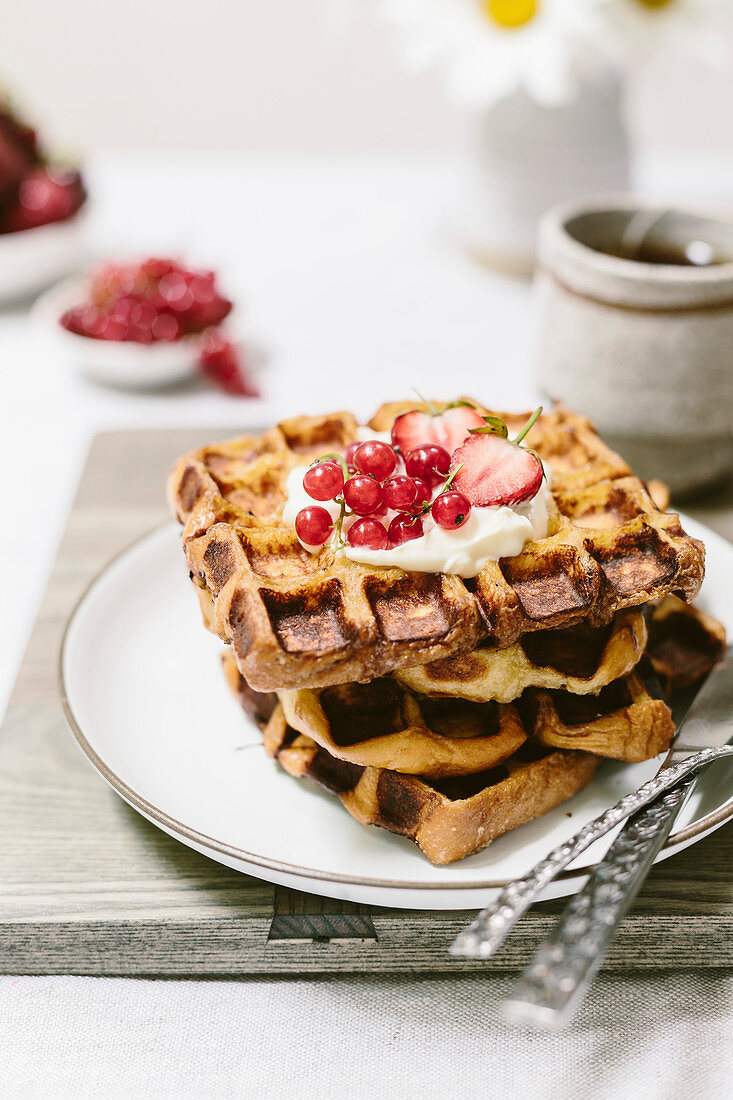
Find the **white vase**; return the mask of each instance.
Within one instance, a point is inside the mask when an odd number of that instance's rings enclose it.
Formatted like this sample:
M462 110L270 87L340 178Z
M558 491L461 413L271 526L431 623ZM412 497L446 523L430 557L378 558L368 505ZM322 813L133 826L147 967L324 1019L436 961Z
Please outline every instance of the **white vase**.
M585 85L573 102L557 108L545 108L520 91L499 102L478 119L468 189L468 221L464 221L468 246L475 255L492 267L518 274L530 274L534 265L537 225L543 213L556 204L600 192L627 191L630 186L630 151L623 111L622 82L609 74Z

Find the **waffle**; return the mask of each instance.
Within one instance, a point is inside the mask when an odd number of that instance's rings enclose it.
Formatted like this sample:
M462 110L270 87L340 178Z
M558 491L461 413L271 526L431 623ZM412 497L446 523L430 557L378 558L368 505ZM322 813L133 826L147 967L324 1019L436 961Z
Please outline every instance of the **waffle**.
M486 644L471 652L413 668L396 670L394 675L402 684L423 695L466 699L479 703L494 699L502 704L517 699L528 686L556 689L583 695L597 692L633 669L643 654L647 639L647 630L643 612L639 609L628 609L618 613L608 626L591 629L584 623L562 630L535 632L524 636L514 645L502 648Z
M477 704L461 700L432 699L417 695L389 676L361 684L338 685L320 689L289 690L277 693L286 719L291 727L309 736L336 758L366 766L375 766L409 774L424 775L436 778L474 773L498 765L519 749L528 736L515 708L494 703Z
M638 676L631 674L610 684L595 696L574 696L568 692L528 689L515 704L477 703L416 695L388 676L366 684L280 692L278 696L288 725L311 738L332 756L353 763L435 778L468 774L499 764L517 750L529 735L554 747L579 749L626 762L649 759L668 747L674 732L670 711L663 701L651 695Z
M238 670L230 648L222 657L227 681L247 711L261 721L268 717L278 699L287 725L325 749L331 757L349 763L437 779L470 774L496 766L517 751L529 736L553 747L579 749L626 762L648 759L669 747L674 728L668 706L649 692L638 675L628 674L605 687L596 695L575 696L564 690L527 689L512 705L432 697L412 692L393 675L362 684L337 685L321 689L286 690L265 695L251 690Z
M505 648L527 633L585 622L591 629L606 625L617 611L674 593L691 600L699 589L704 569L703 545L685 534L677 516L658 511L648 492L620 457L603 444L588 421L560 408L541 417L527 439L551 471L554 503L548 537L527 543L521 555L488 563L475 579L370 567L349 561L327 548L313 556L301 547L293 530L281 522L287 473L294 466L344 446L356 436L356 422L349 413L284 421L260 437L246 437L207 447L177 461L169 480L169 500L183 527L183 540L192 580L207 593L210 622L221 638L232 644L241 673L258 690L322 686L365 680L474 649L486 637ZM384 430L407 404L382 406L370 423L373 430ZM518 429L525 417L505 416L511 432Z
M604 688L596 695L579 696L562 691L528 690L517 703L527 729L531 729L535 737L545 745L565 749L573 749L620 761L637 762L649 759L668 749L675 731L671 713L664 701L653 696L638 675L631 674L616 681Z
M672 697L679 691L695 686L705 678L721 657L726 643L726 633L722 624L696 607L689 605L670 595L648 610L649 636L647 652L655 672L667 696Z
M277 706L265 730L265 748L293 777L310 777L336 795L351 815L364 825L376 825L412 839L433 864L447 864L485 848L495 838L543 814L574 795L592 779L599 759L587 753L547 749L535 743L522 749L496 768L457 778L430 781L381 768L364 767L336 759L309 738L289 728L281 707Z

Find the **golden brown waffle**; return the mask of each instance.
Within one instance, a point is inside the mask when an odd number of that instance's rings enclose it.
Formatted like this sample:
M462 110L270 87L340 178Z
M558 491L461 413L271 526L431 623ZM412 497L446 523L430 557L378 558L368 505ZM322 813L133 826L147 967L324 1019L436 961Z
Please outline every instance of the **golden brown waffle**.
M364 825L377 825L413 840L433 864L447 864L485 848L495 838L543 814L574 795L592 779L599 759L586 753L547 750L533 742L531 749L522 748L500 766L471 775L433 781L380 768L361 766L336 759L310 739L288 727L281 707L276 708L265 730L265 748L294 777L308 776L337 795L350 814Z
M528 688L514 704L477 703L459 699L435 699L414 693L390 676L366 683L278 692L277 696L288 726L320 745L334 760L437 779L470 774L498 765L518 750L529 736L554 747L578 749L618 760L637 761L653 757L668 747L675 730L668 706L649 692L637 675L628 675L607 686L596 696L574 696L567 692ZM274 697L254 694L240 675L230 649L224 656L225 672L230 686L250 714L256 705L264 718L273 710Z
M721 623L695 606L690 606L670 595L649 609L649 637L647 652L659 681L668 697L703 680L721 658L726 642L726 631Z
M494 838L542 814L573 795L591 780L601 756L634 761L651 757L667 747L674 732L670 712L664 703L650 695L636 676L628 676L604 689L597 697L574 697L565 692L527 691L515 707L439 700L445 717L449 708L503 711L522 729L524 744L500 763L455 775L406 774L377 764L366 764L348 758L350 747L337 744L339 731L349 730L350 723L362 723L371 737L354 743L358 751L389 741L393 734L381 735L374 726L387 712L382 693L391 680L373 682L368 689L377 698L365 715L364 696L350 696L341 688L326 688L320 695L336 699L343 711L325 706L327 738L319 715L310 729L319 740L289 725L285 707L270 696L251 691L241 675L229 649L223 656L227 680L244 708L264 726L265 749L294 777L309 776L337 795L353 817L365 824L376 824L411 838L435 864L450 862L485 847Z
M528 690L517 704L526 726L545 745L566 749L574 749L617 760L636 762L652 758L669 748L675 729L670 710L664 702L651 694L637 675L631 674L605 687L596 695L578 696L564 691Z
M277 693L288 725L313 739L333 756L346 761L434 778L471 773L498 764L518 749L527 736L534 736L546 744L564 748L575 748L631 763L653 757L668 747L675 730L668 706L649 692L639 678L632 674L613 682L596 695L574 696L568 692L529 688L515 704L479 703L415 695L390 677L377 679L366 685L344 685L321 689L304 689Z
M433 699L415 694L389 676L361 684L337 685L321 689L302 689L277 692L288 725L310 736L336 758L359 764L386 768L405 773L438 777L468 774L498 765L518 749L528 737L515 707L492 703L477 704L458 699Z
M465 699L480 703L493 699L502 703L514 701L528 686L561 689L577 694L595 693L634 668L642 657L647 640L647 631L643 610L627 609L618 613L608 626L593 629L582 623L566 629L528 633L513 645L503 648L486 644L471 652L413 668L396 670L393 676L405 686L422 695Z
M568 626L584 620L592 629L607 623L617 611L675 592L690 600L700 587L704 566L704 547L683 532L677 516L658 511L646 489L619 456L603 444L588 421L562 408L540 417L527 439L552 472L554 506L547 539L528 542L519 556L488 563L477 577L465 582L458 577L373 568L349 561L325 548L315 556L307 552L280 519L287 473L293 466L344 446L356 436L356 422L349 413L284 421L261 437L248 437L206 447L178 461L169 480L170 505L184 526L183 539L191 577L213 602L210 617L216 632L233 646L241 672L258 689L309 687L364 680L474 649L483 637L507 647L529 632ZM385 430L403 406L383 406L369 424L375 430ZM525 417L505 416L511 431L518 429Z

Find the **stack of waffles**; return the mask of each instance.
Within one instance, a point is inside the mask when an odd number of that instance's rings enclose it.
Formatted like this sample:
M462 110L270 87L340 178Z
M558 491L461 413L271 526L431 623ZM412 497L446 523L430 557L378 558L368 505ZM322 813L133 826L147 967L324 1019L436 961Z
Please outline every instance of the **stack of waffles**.
M282 519L288 473L328 453L341 452L360 435L356 419L346 412L284 421L260 437L243 437L208 446L177 461L169 479L169 503L183 526L183 546L206 626L225 641L224 669L230 686L244 707L263 727L265 750L295 777L311 777L331 791L357 820L407 836L435 863L447 863L478 851L499 835L550 810L589 783L602 758L639 762L667 749L675 728L658 683L668 691L694 684L712 667L725 640L719 623L687 606L698 592L704 573L704 546L684 532L677 518L600 439L588 421L562 408L539 417L527 440L551 475L552 501L547 537L527 542L519 555L487 563L475 578L366 566L326 547L313 554ZM382 405L367 427L382 434L410 403ZM519 428L527 417L503 415L510 430Z

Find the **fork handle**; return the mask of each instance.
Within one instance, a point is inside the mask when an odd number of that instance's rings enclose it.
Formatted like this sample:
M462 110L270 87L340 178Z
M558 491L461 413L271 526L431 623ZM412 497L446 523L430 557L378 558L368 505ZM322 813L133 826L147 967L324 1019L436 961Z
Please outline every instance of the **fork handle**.
M504 887L496 899L487 906L457 937L449 949L451 954L473 958L489 958L499 948L514 925L538 898L547 885L591 844L629 817L657 799L663 792L675 786L688 775L716 759L733 754L733 747L728 745L703 749L686 759L662 768L656 775L595 819L588 823L573 837L559 845L525 875Z
M619 924L647 876L656 856L666 841L675 820L696 780L694 773L630 818L603 859L591 873L586 884L567 906L547 940L541 944L532 960L515 984L502 1007L505 1016L515 1021L542 1028L555 1028L563 1025L572 1017L584 998L604 958Z

